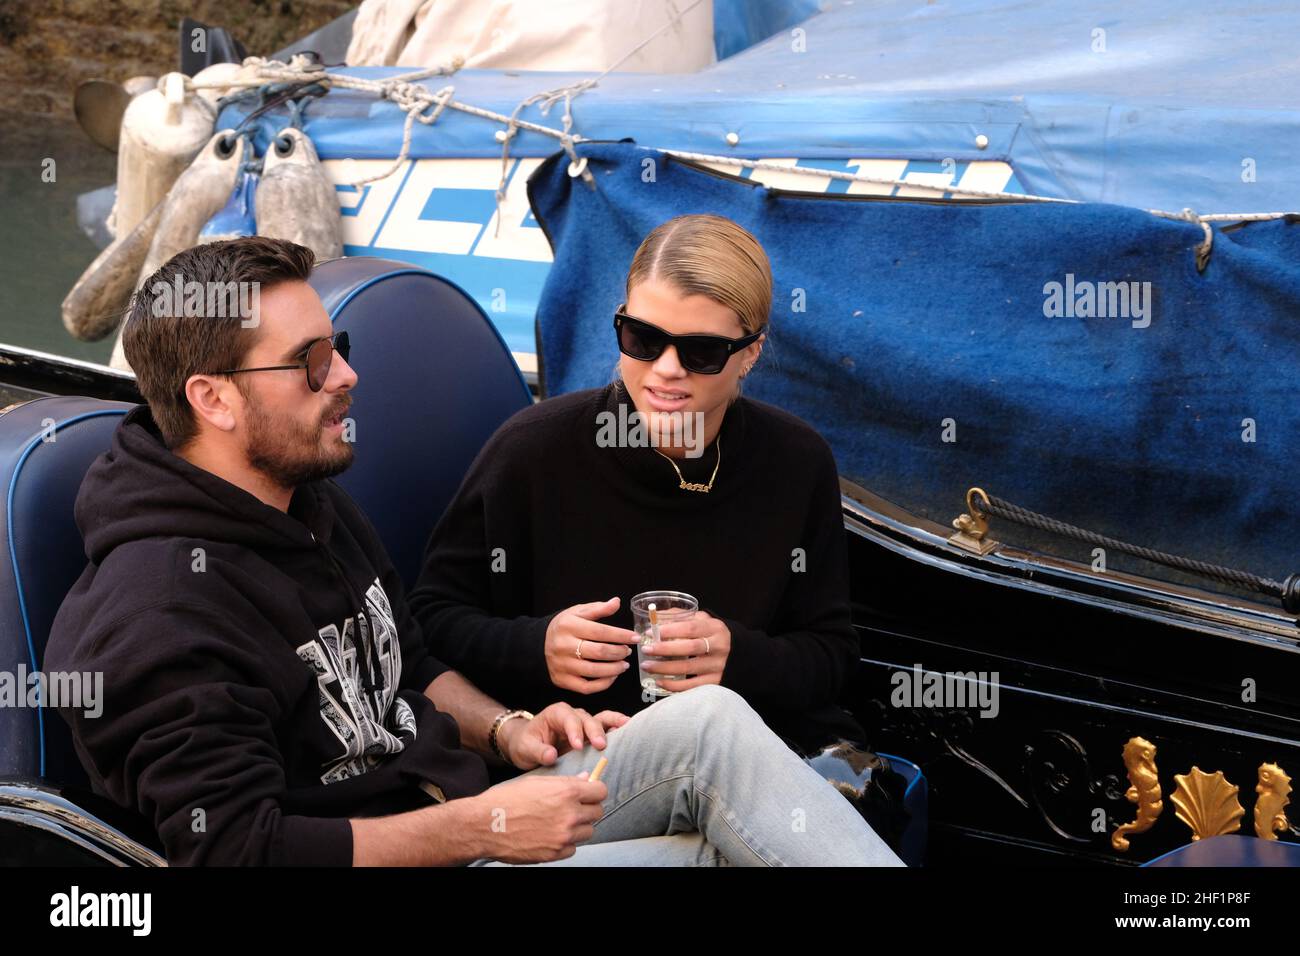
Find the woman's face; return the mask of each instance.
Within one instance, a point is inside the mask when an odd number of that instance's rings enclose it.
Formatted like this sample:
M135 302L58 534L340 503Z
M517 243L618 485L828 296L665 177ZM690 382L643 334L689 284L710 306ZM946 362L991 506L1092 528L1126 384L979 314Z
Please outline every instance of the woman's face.
M699 454L717 433L729 403L737 393L740 374L759 357L763 338L731 356L719 374L702 374L689 371L680 364L675 347L669 344L655 361L640 361L620 353L620 371L628 392L637 409L661 435L667 435L669 423L665 418L703 413L704 419L704 438L694 453ZM638 284L631 290L625 312L673 334L708 334L735 339L746 334L737 316L730 308L699 294L683 296L675 286L651 278Z

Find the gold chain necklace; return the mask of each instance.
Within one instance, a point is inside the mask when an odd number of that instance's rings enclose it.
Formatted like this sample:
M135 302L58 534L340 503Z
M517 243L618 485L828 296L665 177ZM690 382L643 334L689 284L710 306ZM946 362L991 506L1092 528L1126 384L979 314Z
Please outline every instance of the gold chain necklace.
M716 441L717 453L717 462L707 485L696 482L687 482L684 478L680 469L674 460L657 449L652 449L671 464L678 477L680 489L703 493L711 492L720 464L721 454L720 433Z

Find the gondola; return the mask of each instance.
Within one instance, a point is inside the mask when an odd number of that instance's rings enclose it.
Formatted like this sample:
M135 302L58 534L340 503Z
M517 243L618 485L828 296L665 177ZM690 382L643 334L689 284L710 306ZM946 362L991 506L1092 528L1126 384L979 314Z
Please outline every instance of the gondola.
M409 583L423 542L471 459L498 423L527 402L606 382L615 357L606 326L629 253L646 229L678 212L721 211L752 229L772 255L778 284L774 363L755 378L753 394L805 416L836 450L862 665L842 702L867 729L871 748L905 770L910 863L943 869L994 862L1030 866L1296 865L1300 833L1287 816L1290 775L1300 768L1300 566L1285 471L1296 361L1286 320L1300 303L1295 216L1284 211L1293 172L1246 183L1237 154L1206 133L1234 124L1256 168L1285 168L1269 131L1293 112L1284 97L1300 85L1283 44L1249 50L1277 67L1277 88L1258 93L1252 117L1226 116L1247 95L1173 77L1124 59L1080 80L1074 51L1012 85L993 66L1010 41L964 44L936 80L906 55L919 29L902 11L837 8L821 12L771 3L759 37L699 76L610 75L575 101L578 139L521 130L509 145L504 206L492 203L503 145L462 115L415 126L395 183L346 186L361 162L388 166L399 153L407 113L357 88L332 90L303 109L231 97L217 118L264 152L296 114L338 184L345 226L344 257L320 264L313 281L336 325L348 327L372 376L395 384L384 396L357 395L357 423L384 423L342 483L368 511ZM81 562L70 495L135 391L129 373L3 346L0 457L7 491L0 664L36 668L49 619ZM63 727L47 714L0 710L0 860L161 863L150 835L85 794ZM528 72L480 70L457 79L456 98L499 114L541 86ZM1059 7L1041 3L997 10L981 29L1047 38L1059 25ZM455 254L420 245L455 215L478 219L475 238ZM855 75L866 41L890 53L891 75L873 84ZM1155 43L1173 30L1156 10L1123 11L1123 23ZM428 380L444 386L456 425L426 411ZM758 76L784 62L790 89L758 95ZM951 41L972 25L956 12L926 25ZM830 47L788 66L797 31ZM1178 177L1140 175L1143 166L1177 151ZM479 248L501 221L516 259ZM381 83L406 71L379 67L333 71ZM673 110L714 85L690 122ZM297 63L305 86L323 70L315 60ZM569 87L583 76L551 75L545 88ZM755 98L749 113L733 99L747 83ZM1233 178L1205 173L1232 159ZM443 454L423 465L433 434Z

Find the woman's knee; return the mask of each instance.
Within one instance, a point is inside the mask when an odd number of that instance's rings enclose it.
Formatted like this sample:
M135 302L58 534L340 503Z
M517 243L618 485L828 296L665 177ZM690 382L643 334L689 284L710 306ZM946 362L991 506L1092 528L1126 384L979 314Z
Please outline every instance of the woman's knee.
M682 717L696 721L702 726L716 727L723 722L733 720L746 721L759 718L744 698L731 689L714 684L706 684L672 696L673 710Z

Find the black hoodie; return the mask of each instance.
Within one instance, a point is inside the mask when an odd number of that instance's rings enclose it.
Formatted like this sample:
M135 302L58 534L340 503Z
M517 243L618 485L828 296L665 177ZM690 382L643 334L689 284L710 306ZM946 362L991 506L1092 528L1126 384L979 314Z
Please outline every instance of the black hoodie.
M401 583L370 522L332 480L298 486L287 514L166 450L146 405L127 414L107 451L87 472L75 506L90 563L63 604L53 626L45 658L48 670L103 671L104 707L98 718L63 710L95 790L146 817L158 831L172 864L351 864L351 817L396 812L430 804L436 789L448 799L480 793L489 783L480 757L460 748L458 725L421 693L447 667L429 655L405 606Z

